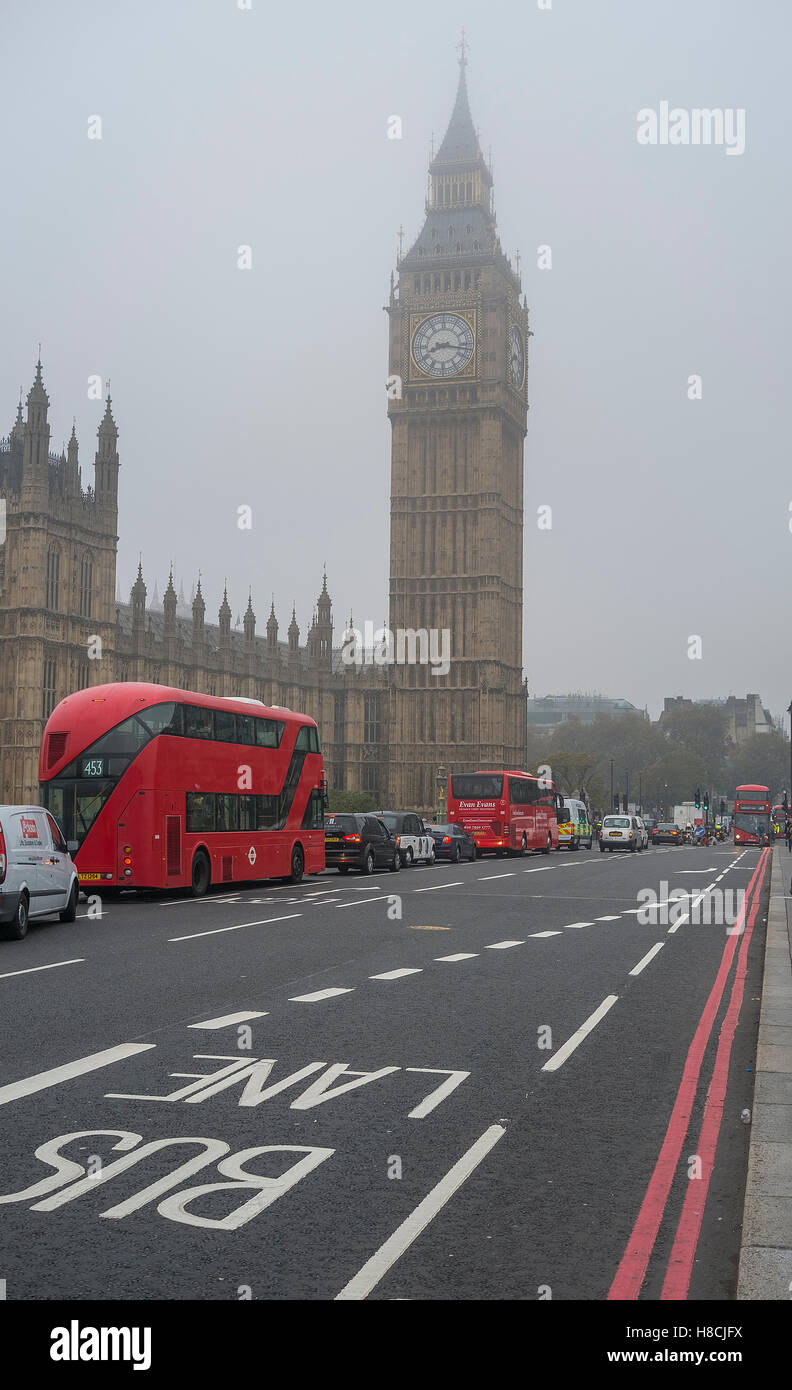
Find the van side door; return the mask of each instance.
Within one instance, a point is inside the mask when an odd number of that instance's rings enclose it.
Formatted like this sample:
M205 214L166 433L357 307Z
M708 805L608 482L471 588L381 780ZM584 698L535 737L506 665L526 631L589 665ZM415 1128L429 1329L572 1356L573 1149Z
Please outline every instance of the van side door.
M72 863L65 840L54 818L47 811L46 820L50 843L50 847L45 857L45 868L49 881L48 885L57 896L50 899L53 908L62 909L67 906L70 893L73 873Z
M9 867L14 866L13 877L7 873L7 882L15 890L25 882L30 896L29 916L33 917L49 910L46 902L49 883L44 861L49 851L49 834L42 810L28 810L14 814L10 819Z

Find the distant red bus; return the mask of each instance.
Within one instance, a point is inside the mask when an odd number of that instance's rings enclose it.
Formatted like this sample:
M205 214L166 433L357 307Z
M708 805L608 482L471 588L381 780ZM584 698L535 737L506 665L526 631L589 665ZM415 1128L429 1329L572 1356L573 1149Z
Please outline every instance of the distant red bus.
M105 892L127 888L186 888L199 897L213 884L283 877L295 881L324 869L324 773L316 723L309 716L243 699L222 699L153 684L125 682L88 688L62 700L47 721L41 749L39 773L42 803L57 819L72 850L81 885Z
M735 844L761 844L770 831L771 802L769 787L756 784L746 784L736 788L735 796L733 824Z
M520 771L480 771L472 773L454 773L449 776L447 809L449 822L458 822L475 841L478 855L485 850L501 854L523 854L528 850L539 850L545 854L558 847L558 828L556 812L561 807L561 800L552 782Z

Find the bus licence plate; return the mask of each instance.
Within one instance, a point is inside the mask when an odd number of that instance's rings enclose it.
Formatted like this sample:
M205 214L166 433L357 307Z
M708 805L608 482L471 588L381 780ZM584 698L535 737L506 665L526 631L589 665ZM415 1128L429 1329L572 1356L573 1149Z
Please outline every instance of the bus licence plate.
M87 881L99 881L102 875L98 872L86 872L78 871L78 878L80 882Z

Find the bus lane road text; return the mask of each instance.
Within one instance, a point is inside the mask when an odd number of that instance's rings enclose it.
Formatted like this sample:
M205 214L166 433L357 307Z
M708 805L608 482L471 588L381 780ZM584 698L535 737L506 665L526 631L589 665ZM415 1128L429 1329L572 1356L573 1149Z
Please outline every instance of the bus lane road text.
M155 1202L158 1214L169 1221L221 1231L238 1230L335 1155L335 1148L291 1143L258 1145L233 1152L223 1139L193 1135L148 1139L134 1131L122 1129L87 1129L61 1134L37 1147L34 1157L52 1171L21 1190L0 1194L0 1205L25 1204L34 1212L53 1212L117 1178L149 1157L168 1151L177 1166L98 1214L102 1219L121 1219ZM238 1085L237 1105L250 1108L290 1091L289 1109L303 1112L399 1074L415 1078L417 1086L407 1118L422 1119L433 1113L471 1073L445 1068L387 1066L371 1071L352 1070L347 1063L310 1062L279 1078L277 1059L239 1059L220 1054L191 1054L194 1061L226 1064L199 1072L170 1072L165 1075L190 1083L162 1093L105 1093L105 1100L198 1105ZM221 1192L239 1196L239 1202L221 1217L204 1215L194 1209L199 1200ZM196 1174L214 1164L221 1180L183 1187ZM82 1158L63 1152L71 1145L78 1145ZM94 1149L111 1150L105 1157Z

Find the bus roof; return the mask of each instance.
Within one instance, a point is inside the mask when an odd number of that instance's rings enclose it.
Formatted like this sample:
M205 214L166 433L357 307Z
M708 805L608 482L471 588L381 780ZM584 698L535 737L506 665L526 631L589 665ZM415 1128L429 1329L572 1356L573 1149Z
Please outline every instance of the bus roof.
M71 734L77 721L85 740L82 747L87 747L109 730L136 713L157 704L171 702L229 711L254 717L274 718L282 722L315 725L315 720L310 716L281 707L273 707L239 698L222 698L153 683L128 681L111 683L87 688L73 693L58 703L46 723L42 743L42 757L45 742L53 734ZM47 771L47 777L55 775L62 758L53 760Z
M742 793L759 792L765 795L758 799L769 800L770 796L769 787L759 784L744 784L736 787L736 794Z

